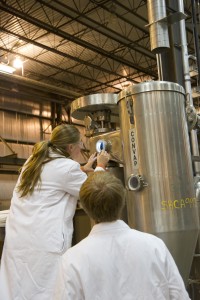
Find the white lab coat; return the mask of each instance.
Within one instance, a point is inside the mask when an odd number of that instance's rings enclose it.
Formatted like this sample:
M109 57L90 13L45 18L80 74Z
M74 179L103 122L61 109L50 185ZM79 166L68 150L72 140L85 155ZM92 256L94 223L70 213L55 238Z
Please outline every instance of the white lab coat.
M31 196L20 198L15 189L13 193L9 215L6 224L6 233L1 263L0 278L0 300L51 300L57 275L59 263L61 256L71 245L73 229L73 223L72 221L75 211L80 188L82 184L86 179L88 175L81 171L80 166L77 162L64 157L60 157L45 164L41 173L41 183L38 184ZM52 153L51 156L56 157L57 155Z
M188 300L189 297L186 291L181 277L173 259L163 241L152 235L134 230L130 229L123 221L119 220L111 223L101 223L94 226L89 236L73 247L68 250L63 256L61 269L57 282L57 292L55 300L155 300Z

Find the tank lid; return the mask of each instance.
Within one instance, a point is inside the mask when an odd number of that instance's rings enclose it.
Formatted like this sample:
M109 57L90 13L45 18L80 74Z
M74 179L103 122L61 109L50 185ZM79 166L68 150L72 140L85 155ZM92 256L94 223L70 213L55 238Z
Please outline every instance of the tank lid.
M89 113L93 113L99 111L109 110L111 111L111 115L118 117L119 113L117 102L118 94L112 93L102 93L98 94L94 94L86 96L81 97L75 100L71 103L71 113L72 117L76 119L83 120L86 114Z
M118 96L118 101L119 101L127 96L127 94L131 95L135 95L135 94L148 92L153 91L173 91L181 93L185 95L185 91L183 87L177 83L164 81L147 81L149 82L144 82L134 85L129 86L120 92Z

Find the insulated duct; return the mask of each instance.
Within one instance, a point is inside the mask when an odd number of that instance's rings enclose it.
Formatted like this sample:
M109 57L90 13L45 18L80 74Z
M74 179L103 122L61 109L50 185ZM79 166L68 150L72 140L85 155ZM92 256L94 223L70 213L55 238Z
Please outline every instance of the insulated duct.
M160 53L168 48L169 48L168 26L167 24L166 13L166 7L165 0L148 0L147 3L149 25L148 23L150 33L150 37L151 51L152 51L157 54Z

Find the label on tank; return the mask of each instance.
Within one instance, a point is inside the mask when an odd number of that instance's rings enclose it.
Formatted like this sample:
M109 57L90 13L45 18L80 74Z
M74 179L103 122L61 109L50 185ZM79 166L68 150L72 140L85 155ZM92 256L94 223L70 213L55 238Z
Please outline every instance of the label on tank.
M139 168L138 156L137 143L137 137L135 128L133 128L129 130L129 136L131 155L131 160L133 164L133 169L135 170Z

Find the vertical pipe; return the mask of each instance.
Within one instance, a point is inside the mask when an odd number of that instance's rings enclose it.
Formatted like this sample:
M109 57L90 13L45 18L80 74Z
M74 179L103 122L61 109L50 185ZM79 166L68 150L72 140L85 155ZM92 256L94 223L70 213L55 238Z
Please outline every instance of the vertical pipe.
M56 121L57 124L55 125L58 125L62 123L62 105L57 103L56 104L56 112L57 116Z
M193 0L191 0L192 8L192 14L193 26L193 30L195 46L195 53L197 60L198 76L198 82L199 84L200 68L200 61L199 46L199 42L197 26L197 21L196 14L195 1Z
M181 20L180 23L180 28L181 42L182 58L183 62L184 80L185 87L186 93L188 97L188 105L189 103L192 107L193 105L192 92L191 85L191 81L189 71L188 53L186 36L185 29L185 20ZM180 12L184 13L184 7L183 2L184 1L180 0L178 2L179 13Z
M158 79L159 81L163 81L164 79L163 70L162 65L162 61L161 54L156 54L157 65L158 71Z
M183 63L184 78L185 88L186 93L188 97L187 101L189 102L187 104L193 107L192 90L191 85L191 81L189 72L189 68L188 53L186 35L185 25L185 21L184 19L180 21L180 28L182 57ZM191 130L191 141L192 155L197 156L199 156L199 150L196 130ZM194 166L195 175L200 175L200 163L195 161ZM178 3L179 12L185 13L184 12L184 7L183 0L179 0Z
M177 83L183 86L184 86L183 69L183 65L180 47L177 47L177 45L180 45L180 29L179 22L171 23L169 27L168 25L169 40L170 46L169 50L162 53L161 52L161 56L163 75L163 81L168 81ZM173 0L166 0L166 4L169 11L178 11L178 2Z
M55 119L56 111L56 105L53 101L51 104L51 120L52 130L55 128L56 124L56 117Z

